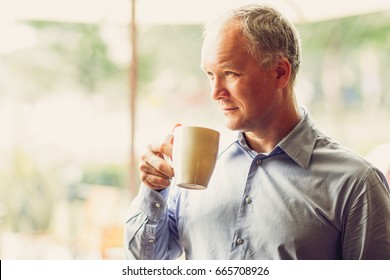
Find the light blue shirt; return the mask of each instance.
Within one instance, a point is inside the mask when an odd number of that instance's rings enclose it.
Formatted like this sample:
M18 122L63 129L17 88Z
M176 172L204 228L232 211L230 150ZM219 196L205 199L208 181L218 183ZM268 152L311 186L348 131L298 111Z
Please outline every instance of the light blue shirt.
M390 197L389 188L382 173L365 160L342 147L324 135L315 128L309 114L305 112L300 123L279 143L269 155L258 154L250 150L242 133L239 138L220 154L216 167L208 188L204 190L190 190L177 187L173 184L167 189L160 192L154 191L145 186L141 186L138 197L130 204L128 218L125 224L125 243L127 258L132 259L177 259L184 251L186 259L390 259Z

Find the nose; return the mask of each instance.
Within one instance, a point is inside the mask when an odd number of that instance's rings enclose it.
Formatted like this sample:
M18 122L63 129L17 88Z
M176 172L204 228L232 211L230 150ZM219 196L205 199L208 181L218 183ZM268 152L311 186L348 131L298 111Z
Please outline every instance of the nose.
M218 78L213 78L215 79L211 81L211 92L210 94L212 99L214 100L218 100L226 98L229 94L228 90L227 90L223 80L222 80Z

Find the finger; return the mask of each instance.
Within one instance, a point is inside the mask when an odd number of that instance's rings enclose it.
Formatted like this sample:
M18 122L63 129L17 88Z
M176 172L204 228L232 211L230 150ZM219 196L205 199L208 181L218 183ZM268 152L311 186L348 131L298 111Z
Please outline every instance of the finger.
M182 126L182 124L180 123L176 123L172 128L172 132L171 132L173 135L175 128L176 128L180 126ZM171 143L173 146L174 140L173 136L170 141L170 145Z
M173 130L171 133L167 134L163 141L164 145L166 145L167 146L163 148L166 148L165 153L162 153L169 156L172 154L173 141L174 137Z
M170 179L165 178L156 176L149 174L147 174L142 181L149 187L153 189L154 190L162 190L166 188L170 185L171 182Z
M166 177L162 175L156 170L152 167L145 163L140 168L141 170L145 170L140 172L140 178L143 183L149 187L155 190L160 190L165 188L170 185L170 178ZM156 171L157 175L153 173Z
M152 157L154 158L150 158L147 162L152 168L150 173L161 177L170 178L174 177L174 172L169 163L165 160L159 157Z
M139 171L140 169L141 173L150 174L152 175L161 177L169 179L173 177L167 175L161 172L147 162L142 160L139 166Z
M173 126L172 131L173 132L176 127L182 126L182 124L181 123L177 123Z
M169 163L165 160L164 160L162 155L158 153L157 154L151 150L150 150L144 154L141 159L140 168L140 170L146 173L151 174L158 176L167 178L171 178L174 177L174 172Z
M154 153L160 154L162 156L160 157L164 157L162 155L164 154L168 156L171 156L172 154L172 144L173 134L171 133L167 135L166 136L163 142L158 144L150 144L148 147L148 149Z
M147 147L153 152L156 153L164 154L168 156L171 156L172 154L173 136L174 137L173 133L175 128L179 126L183 126L181 125L183 124L177 123L172 127L172 129L171 133L167 134L164 139L163 142L164 143L152 144Z

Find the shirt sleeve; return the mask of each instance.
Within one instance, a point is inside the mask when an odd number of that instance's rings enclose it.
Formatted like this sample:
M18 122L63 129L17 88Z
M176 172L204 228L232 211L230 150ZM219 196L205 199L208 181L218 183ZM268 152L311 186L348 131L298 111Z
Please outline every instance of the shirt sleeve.
M138 195L131 203L129 207L125 224L124 237L126 256L129 259L176 259L182 254L182 250L179 240L174 209L168 209L167 201L170 187L160 192L155 191L142 184L141 186Z
M379 171L375 169L370 171L357 192L346 217L342 248L343 252L343 259L390 259L390 195L388 186L386 181Z

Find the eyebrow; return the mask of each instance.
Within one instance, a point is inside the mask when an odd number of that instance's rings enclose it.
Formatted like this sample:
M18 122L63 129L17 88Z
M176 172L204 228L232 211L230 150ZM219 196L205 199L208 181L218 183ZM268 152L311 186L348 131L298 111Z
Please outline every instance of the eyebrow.
M233 63L229 61L230 62L225 62L217 64L217 67L220 68L229 68L234 67L234 64Z
M216 67L220 69L233 68L240 69L239 65L235 64L230 61L228 61L226 62L218 63ZM201 64L201 69L206 70L206 69L205 65Z

